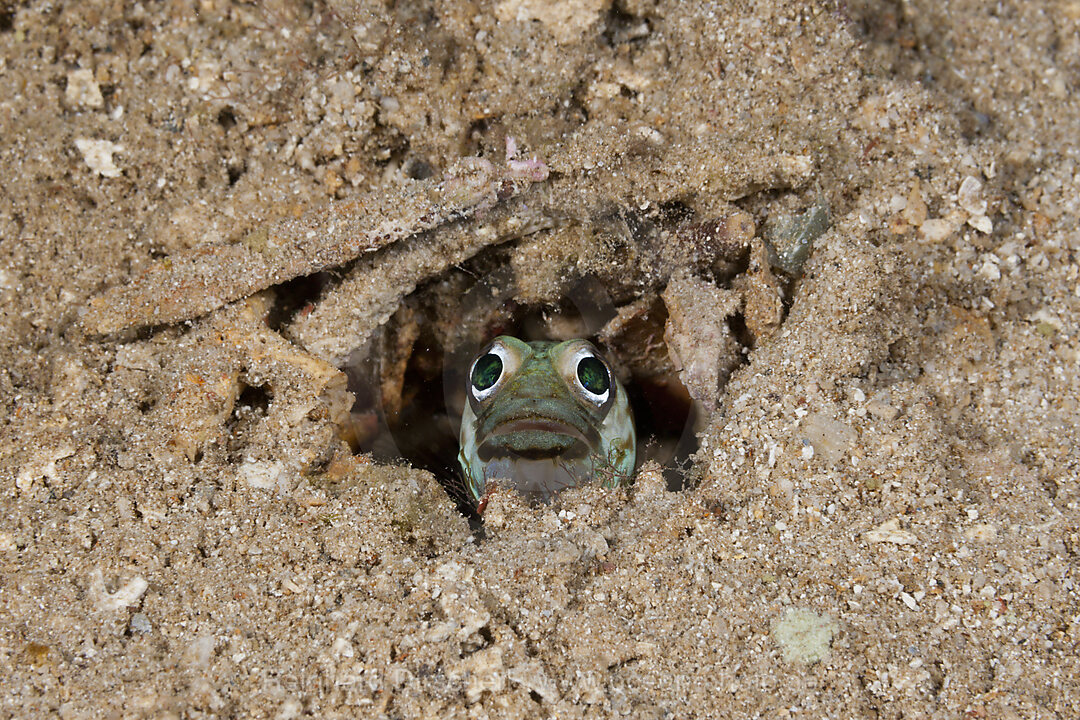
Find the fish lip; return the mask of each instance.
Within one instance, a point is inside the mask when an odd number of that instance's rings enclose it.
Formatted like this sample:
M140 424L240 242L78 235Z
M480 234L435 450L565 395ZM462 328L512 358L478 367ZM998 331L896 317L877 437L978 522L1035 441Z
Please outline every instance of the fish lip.
M488 437L491 438L516 432L529 431L545 432L572 437L588 444L588 439L582 431L563 421L550 418L538 418L534 417L506 421L495 427Z
M585 457L590 453L591 446L585 433L566 422L552 418L535 417L519 418L505 421L496 426L483 440L477 448L478 457L483 461L510 456L528 459L550 459L558 457L574 458ZM522 447L510 436L516 433L531 433L554 436L565 439L565 442L556 442L551 445L562 447Z

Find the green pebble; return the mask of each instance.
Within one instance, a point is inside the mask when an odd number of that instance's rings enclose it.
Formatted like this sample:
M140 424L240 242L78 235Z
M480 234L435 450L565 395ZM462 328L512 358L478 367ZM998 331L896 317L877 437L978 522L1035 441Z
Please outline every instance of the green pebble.
M819 203L799 215L782 215L768 223L764 235L770 263L773 267L792 275L798 275L810 254L814 242L830 228L830 220L827 206L823 203Z
M832 641L838 629L836 621L827 615L821 614L806 608L794 608L787 611L782 619L773 627L772 636L780 647L785 662L794 663L812 664L820 661L828 656Z

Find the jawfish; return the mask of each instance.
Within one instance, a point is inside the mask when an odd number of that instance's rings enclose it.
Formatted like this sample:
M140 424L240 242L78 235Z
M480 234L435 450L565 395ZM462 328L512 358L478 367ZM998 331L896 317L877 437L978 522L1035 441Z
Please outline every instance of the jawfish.
M468 491L474 500L480 502L494 481L503 479L528 498L547 502L560 490L596 481L611 487L630 481L635 467L636 439L634 424L626 392L609 365L592 344L579 338L558 343L542 341L526 342L510 336L498 336L474 358L468 374L467 401L461 421L459 461Z

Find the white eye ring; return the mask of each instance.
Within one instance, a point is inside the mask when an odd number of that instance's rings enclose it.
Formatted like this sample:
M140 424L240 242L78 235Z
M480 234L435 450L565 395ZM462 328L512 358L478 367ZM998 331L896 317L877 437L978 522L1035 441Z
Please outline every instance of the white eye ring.
M469 374L469 389L474 399L481 402L494 394L500 387L506 375L510 356L506 348L499 343L495 343L488 351L478 356L474 361L470 367ZM478 390L473 383L473 376L477 363L489 354L493 354L499 358L501 365L499 376L493 384L484 390Z
M573 353L570 365L574 378L574 382L586 398L601 408L605 404L610 396L612 388L611 374L606 363L594 352L590 348L584 347ZM602 393L596 393L586 388L579 377L578 368L581 361L587 358L593 358L600 362L603 366L604 370L608 377L608 388Z

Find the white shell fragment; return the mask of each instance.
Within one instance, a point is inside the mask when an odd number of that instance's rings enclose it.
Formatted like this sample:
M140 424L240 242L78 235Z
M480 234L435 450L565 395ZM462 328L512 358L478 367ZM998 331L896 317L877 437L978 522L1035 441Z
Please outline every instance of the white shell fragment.
M985 523L979 523L963 530L963 536L966 540L985 541L991 541L997 538L998 534L998 530L993 524Z
M982 193L982 184L979 180L972 176L966 176L962 182L958 191L958 201L961 207L972 216L979 216L985 214L987 209L987 202Z
M104 105L104 98L91 70L87 69L77 69L68 73L65 94L65 100L68 106L77 109L101 109Z
M885 522L873 530L868 531L862 535L867 542L876 543L886 542L901 545L911 545L916 544L918 540L914 533L900 528L900 520L896 517Z
M283 462L259 461L248 459L240 467L237 473L240 480L250 487L260 489L277 489L286 490L288 483L286 468Z
M113 593L108 593L105 587L103 574L100 569L96 569L90 573L89 595L97 609L105 611L117 611L137 604L147 589L149 583L141 576L137 576L128 581Z
M846 424L817 413L812 413L805 418L802 427L803 435L811 444L814 450L821 454L827 463L832 464L837 462L847 455L858 439L856 431Z
M19 491L26 492L30 490L37 479L44 479L55 481L57 477L56 463L60 460L74 455L76 450L71 444L64 444L58 447L42 449L36 452L27 463L22 466L15 480L15 486Z
M779 646L785 662L809 665L825 659L829 656L832 642L839 629L835 620L827 614L819 613L809 608L791 608L786 611L783 617L773 627L771 634Z
M82 138L76 138L75 144L89 168L104 177L111 178L120 177L121 169L115 164L113 157L115 153L123 152L124 148L120 145L110 141Z
M924 221L920 226L920 235L925 242L932 243L942 242L950 236L956 229L956 225L948 220L941 218L932 218Z
M986 216L987 206L987 201L982 192L983 186L979 180L972 176L966 176L962 182L958 191L958 202L962 209L970 214L966 223L985 235L993 231L993 222Z

